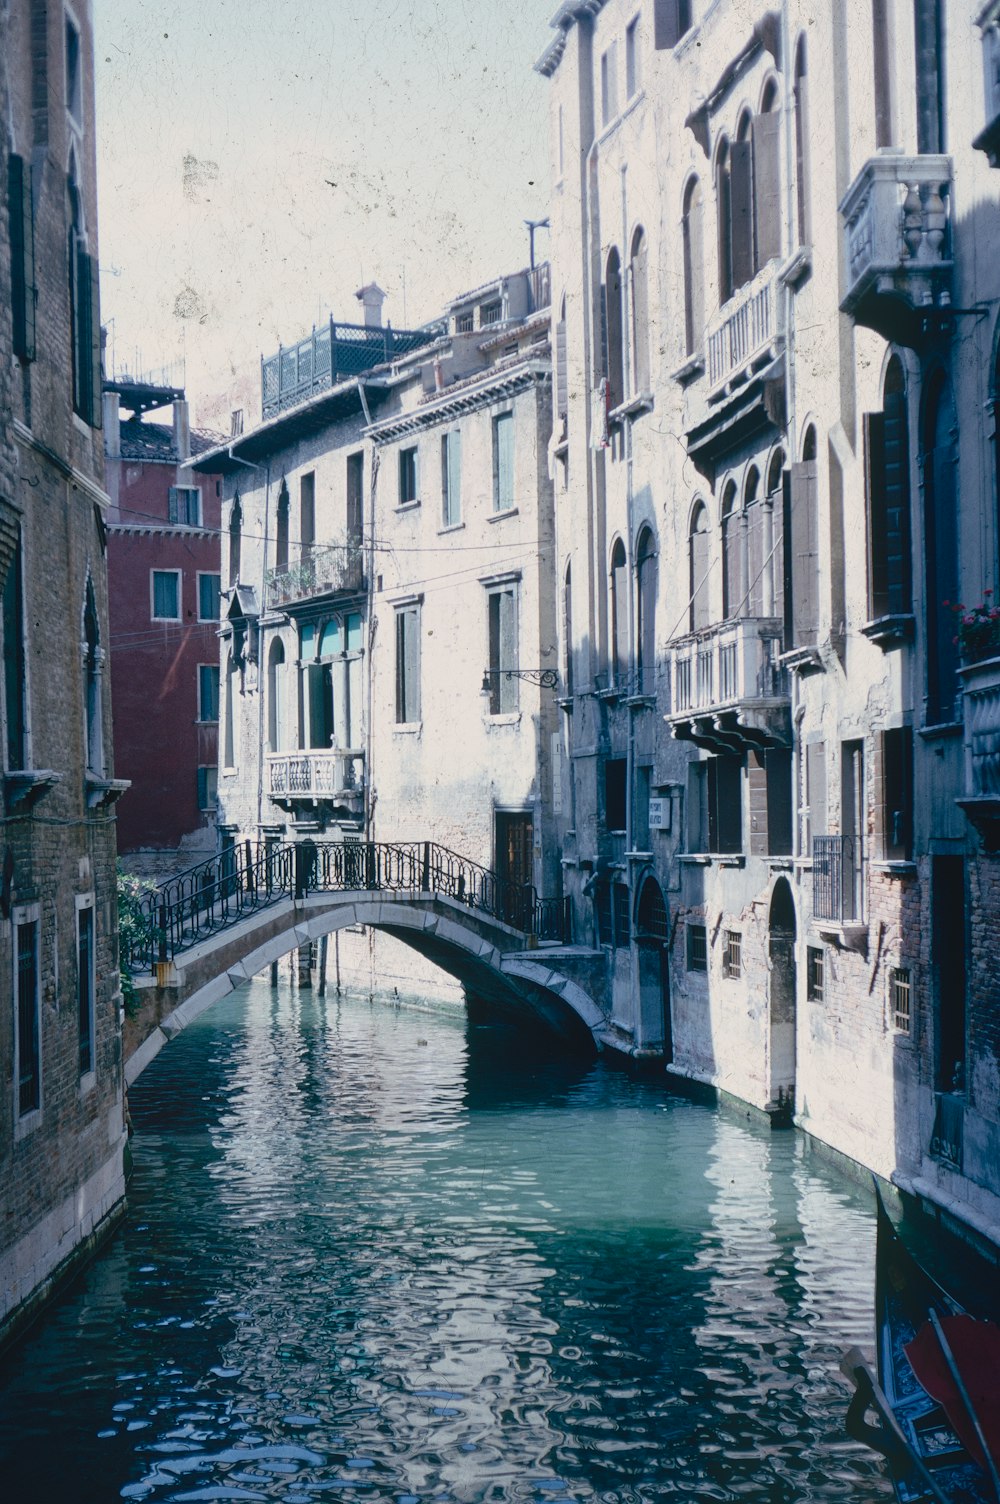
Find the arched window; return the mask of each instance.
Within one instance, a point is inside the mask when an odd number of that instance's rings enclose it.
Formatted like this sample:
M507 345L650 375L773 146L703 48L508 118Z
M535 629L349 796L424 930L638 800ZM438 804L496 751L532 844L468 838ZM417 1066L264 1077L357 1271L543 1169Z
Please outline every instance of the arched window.
M704 503L699 502L692 513L689 538L689 563L690 631L698 631L710 625L708 577L710 565L710 541L708 512Z
M734 482L730 481L725 488L721 517L723 573L723 617L729 619L741 613L741 541L741 514L737 504L737 490Z
M639 694L651 694L655 692L656 645L655 624L657 585L656 555L652 530L647 527L642 530L639 536L636 553L637 653L638 685Z
M288 568L289 548L289 495L286 483L282 480L277 502L275 571L286 572Z
M806 39L804 35L799 38L796 50L794 80L796 169L797 220L798 240L800 245L811 245L811 224L810 201L808 85Z
M238 584L241 562L242 508L238 491L234 496L230 512L228 533L229 543L229 584L230 588Z
M761 607L763 616L784 619L784 480L785 454L780 448L773 453L769 466L764 499L762 505L763 538L762 542L763 560Z
M755 465L751 466L745 479L743 501L743 522L744 534L741 549L742 569L740 583L741 605L738 615L762 616L763 534L763 509L760 499L760 475Z
M632 330L633 389L635 393L646 393L650 386L649 336L648 263L648 249L646 236L640 226L633 235L630 263Z
M669 940L669 923L667 910L660 887L654 877L650 876L645 881L640 892L637 913L637 937L665 941Z
M817 457L817 439L816 430L814 424L808 424L804 433L802 447L802 462L814 462Z
M734 289L734 279L732 255L733 217L730 150L728 140L723 137L719 146L716 163L716 197L717 201L719 301L721 305L731 297Z
M955 602L958 591L958 515L957 470L958 442L957 417L950 384L942 371L929 381L923 423L927 627L927 693L928 721L939 725L954 720L957 682L958 651L954 638L954 620L949 603Z
M606 372L609 385L609 405L613 407L621 403L624 396L624 381L621 262L618 250L613 247L609 253L606 266L605 293Z
M865 415L866 485L868 510L869 579L869 609L872 619L911 612L912 606L909 424L905 377L900 358L893 356L886 371L882 411Z
M268 741L271 753L276 753L286 750L286 704L285 651L281 640L276 638L272 643L269 651L267 684L268 698Z
M818 640L819 620L819 542L817 440L815 426L808 424L803 438L802 461L791 467L788 510L785 538L785 623L789 646L815 646Z
M99 623L92 584L88 580L84 616L84 684L86 769L88 773L103 779L105 769L102 703L102 674L104 654L100 646Z
M753 120L748 110L740 116L736 138L731 147L731 260L733 289L738 290L753 278L755 266L754 221L753 138Z
M564 579L562 620L563 634L563 654L565 695L569 697L573 695L573 659L571 563L567 562Z
M621 539L617 539L613 547L611 559L611 624L612 646L612 676L615 683L620 684L627 678L629 663L629 619L627 589L627 564L625 547Z
M696 176L689 180L684 196L682 216L682 243L685 313L685 354L690 355L700 352L704 329L703 240L702 195L700 182Z
M762 94L761 111L752 121L752 185L754 245L753 270L758 272L770 260L781 255L781 124L779 112L777 83L772 79L766 85Z

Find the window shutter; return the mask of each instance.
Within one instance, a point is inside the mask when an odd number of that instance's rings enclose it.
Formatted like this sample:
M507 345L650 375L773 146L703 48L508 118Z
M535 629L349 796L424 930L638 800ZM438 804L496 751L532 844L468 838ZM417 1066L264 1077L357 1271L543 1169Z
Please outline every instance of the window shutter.
M396 615L396 720L398 724L405 722L405 613L399 610Z
M34 241L30 171L23 158L12 153L8 160L8 201L11 243L11 281L14 354L28 361L35 359L35 320Z
M881 816L882 832L881 850L887 860L909 860L912 854L913 758L912 728L908 726L886 730L876 744L876 753L881 755L881 769L876 768L881 795L879 812Z
M654 45L656 50L672 49L681 37L681 11L683 0L654 0Z
M886 585L888 610L893 613L909 613L912 609L912 581L909 468L910 453L906 397L902 392L886 394L883 416L883 465Z
M809 743L806 748L806 774L810 845L807 855L812 856L811 844L816 838L827 833L826 766L825 745L821 743Z
M102 429L102 367L99 268L99 262L96 256L88 256L89 286L89 297L88 301L89 317L87 357L89 361L89 413L87 420L92 428Z
M764 570L763 525L763 506L759 501L747 507L746 518L746 537L747 541L749 597L746 610L751 617L759 617L763 615L763 574Z
M517 649L516 596L514 590L500 592L500 656L501 666L505 669L516 668ZM518 702L518 680L504 677L501 682L501 713L510 713L516 711Z
M818 637L819 593L818 503L818 469L816 461L806 461L791 466L791 485L790 530L785 534L786 549L791 557L791 600L792 640L794 646L814 646Z
M734 290L739 289L752 279L754 273L753 254L753 149L750 141L737 141L732 144L730 177L732 241L732 281Z
M753 123L753 178L756 250L756 269L760 269L771 259L781 255L780 147L781 115L776 110L755 117Z
M709 838L711 851L723 854L739 853L743 850L741 809L742 797L742 760L738 757L720 756L709 760Z
M408 720L415 722L420 719L419 643L419 614L415 608L406 612L405 645L406 710Z
M170 486L168 492L168 521L171 523L177 523L179 519L178 514L178 488L175 486Z
M556 395L558 416L565 417L568 411L567 335L566 320L560 320L556 326L556 372L557 388Z
M764 751L752 751L748 759L748 775L750 810L750 827L749 846L751 855L764 856L769 855L768 830L768 785L766 755Z
M767 791L767 838L769 855L791 855L793 847L792 780L793 763L791 749L771 748L765 752Z
M495 510L502 511L511 508L514 503L513 468L513 417L509 415L501 415L496 421L495 427L497 452L496 457L497 466L495 499Z
M868 533L869 583L869 607L872 618L877 618L889 612L885 476L884 419L883 413L865 413L863 422Z

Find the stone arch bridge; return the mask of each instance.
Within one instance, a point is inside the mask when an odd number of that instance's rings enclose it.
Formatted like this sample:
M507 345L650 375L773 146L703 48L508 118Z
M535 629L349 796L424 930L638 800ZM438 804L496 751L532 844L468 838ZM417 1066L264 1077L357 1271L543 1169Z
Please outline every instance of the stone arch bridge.
M139 984L140 1010L125 1027L126 1082L131 1084L164 1044L214 1002L292 950L349 926L370 925L403 941L490 1004L542 1022L563 1037L570 1048L599 1050L612 1041L607 968L603 952L573 945L569 901L540 899L533 888L518 886L434 843L257 843L246 840L141 896L132 933L122 938L123 954Z

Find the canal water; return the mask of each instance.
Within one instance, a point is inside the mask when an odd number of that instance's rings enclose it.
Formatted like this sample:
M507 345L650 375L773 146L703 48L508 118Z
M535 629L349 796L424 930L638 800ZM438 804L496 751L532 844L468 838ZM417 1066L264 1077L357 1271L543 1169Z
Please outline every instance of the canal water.
M135 1167L126 1222L107 1250L0 1365L0 1494L5 1500L68 1504L116 1500L391 1501L396 1504L688 1501L876 1501L892 1496L875 1461L843 1434L846 1391L834 1374L843 1348L871 1342L874 1230L869 1195L809 1153L798 1135L769 1132L740 1115L695 1104L602 1064L568 1067L499 1028L470 1028L462 1017L385 1000L320 998L256 981L217 1005L165 1049L131 1090Z

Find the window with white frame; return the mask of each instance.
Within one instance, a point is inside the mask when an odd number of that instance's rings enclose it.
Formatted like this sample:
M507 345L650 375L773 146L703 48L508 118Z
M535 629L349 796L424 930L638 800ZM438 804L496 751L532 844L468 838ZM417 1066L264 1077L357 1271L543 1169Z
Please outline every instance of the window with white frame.
M221 577L218 573L198 572L198 617L200 621L218 621L220 617L220 599Z
M518 710L518 680L515 673L517 666L517 589L514 583L489 588L488 593L489 709L491 715L513 714Z
M40 924L38 907L15 910L13 921L14 937L14 1064L17 1087L16 1108L18 1117L23 1118L41 1107L40 967Z
M442 493L442 524L445 528L458 525L461 520L461 435L459 430L452 430L442 435L441 443Z
M94 895L90 894L76 899L77 1016L78 1022L78 1074L82 1078L94 1072L96 1066L95 1055L95 920Z
M409 602L396 608L396 714L396 724L416 724L420 719L420 602Z
M401 448L398 453L398 505L403 506L413 504L419 500L419 451L417 445Z
M179 620L181 615L181 570L152 570L151 575L151 615L153 620Z
M201 489L196 487L170 486L168 494L168 522L190 526L200 527L202 518L201 503Z
M202 722L218 722L219 711L220 670L218 665L200 664L198 668L198 719Z
M514 505L514 416L511 411L496 416L493 421L493 510L498 513L513 509Z

